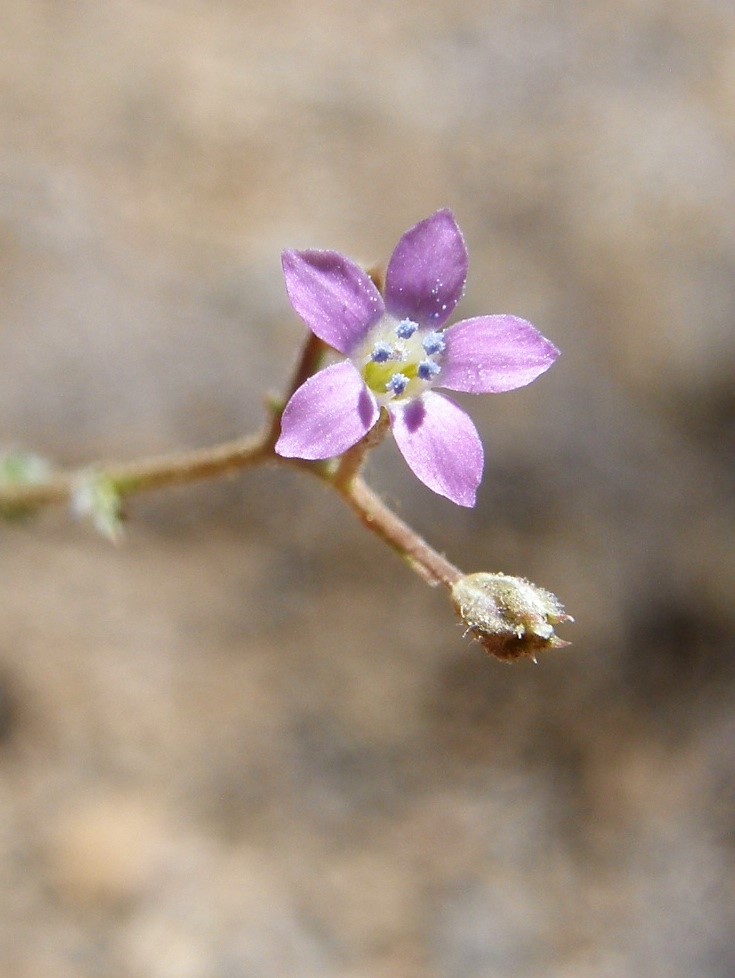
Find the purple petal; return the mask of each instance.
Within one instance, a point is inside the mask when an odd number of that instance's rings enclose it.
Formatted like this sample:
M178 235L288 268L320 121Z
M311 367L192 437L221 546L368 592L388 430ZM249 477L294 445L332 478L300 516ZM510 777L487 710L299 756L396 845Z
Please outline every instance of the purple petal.
M459 505L469 507L475 504L476 490L481 479L484 459L482 445L474 425L468 415L454 403L438 394L427 392L422 398L410 402L404 407L389 407L393 432L399 449L413 472L429 488Z
M337 252L312 250L308 251L286 251L281 255L288 296L294 309L316 336L346 356L364 337L371 326L380 318L384 311L382 296L364 271Z
M378 419L379 409L374 397L366 387L359 373L348 360L332 365L312 376L293 394L282 415L280 437L274 450L282 456L314 460L338 456L355 444L370 430Z
M447 320L462 295L466 278L468 261L466 247L460 230L450 210L441 210L420 222L403 235L392 255L386 273L385 293L387 310L399 319L408 318L424 326L441 327Z
M509 315L494 315L465 320L452 326L442 334L446 344L441 373L437 381L438 385L447 389L475 393L499 393L525 386L549 368L559 355L557 348L525 320Z

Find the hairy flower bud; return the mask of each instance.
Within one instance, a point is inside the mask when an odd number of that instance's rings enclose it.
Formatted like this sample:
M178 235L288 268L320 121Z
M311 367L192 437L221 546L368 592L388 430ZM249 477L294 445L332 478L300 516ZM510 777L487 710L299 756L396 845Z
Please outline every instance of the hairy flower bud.
M504 661L512 661L522 657L536 658L537 653L553 648L561 648L571 644L555 636L554 625L573 621L555 596L524 579L497 573L473 573L460 578L451 588L451 599L457 613L467 627L467 634L479 642L487 652Z

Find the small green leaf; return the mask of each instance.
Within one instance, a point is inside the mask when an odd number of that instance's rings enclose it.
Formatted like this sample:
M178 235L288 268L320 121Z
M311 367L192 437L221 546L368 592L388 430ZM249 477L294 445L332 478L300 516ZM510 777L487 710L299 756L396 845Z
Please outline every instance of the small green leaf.
M72 495L72 510L76 517L90 519L95 529L103 536L114 543L119 543L123 535L123 517L121 496L113 481L101 473L92 473L77 485Z
M47 460L30 452L14 451L0 452L0 487L30 485L44 483L49 477L52 470Z
M0 491L16 489L31 485L39 485L45 483L51 477L51 467L47 460L35 454L18 450L0 451ZM33 507L19 503L5 501L0 502L0 518L9 522L21 521L32 515Z

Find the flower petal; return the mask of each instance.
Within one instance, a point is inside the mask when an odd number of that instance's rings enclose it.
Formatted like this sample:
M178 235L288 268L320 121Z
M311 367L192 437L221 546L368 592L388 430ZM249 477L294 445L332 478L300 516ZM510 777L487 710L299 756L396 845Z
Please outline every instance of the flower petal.
M379 409L374 397L366 387L359 373L348 360L332 365L312 376L294 393L283 412L281 423L281 433L274 450L282 456L314 460L338 456L351 447L370 430L378 419Z
M459 505L469 507L475 504L476 490L481 479L484 459L482 445L474 425L468 415L454 403L439 394L429 392L404 406L391 406L389 410L392 422L392 428L398 447L412 471L429 488Z
M475 393L499 393L525 386L549 368L559 355L558 349L525 320L509 315L497 315L468 319L453 325L442 334L446 344L441 373L436 384L447 389Z
M376 287L364 271L339 253L331 251L310 250L306 251L283 251L282 262L288 296L294 309L316 336L343 354L348 354L384 312L383 299Z
M403 235L392 255L386 273L385 293L387 310L399 319L408 318L424 326L441 327L447 320L462 295L467 273L468 259L463 237L451 211L445 209L420 222Z

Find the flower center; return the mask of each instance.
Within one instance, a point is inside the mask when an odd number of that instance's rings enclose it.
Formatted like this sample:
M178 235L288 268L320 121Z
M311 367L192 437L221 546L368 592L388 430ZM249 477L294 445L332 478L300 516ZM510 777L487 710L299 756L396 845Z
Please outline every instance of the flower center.
M353 354L351 358L367 385L381 405L397 400L409 400L419 396L434 383L441 370L441 361L446 343L441 333L423 328L408 318L400 321L386 314L369 333L364 342Z

